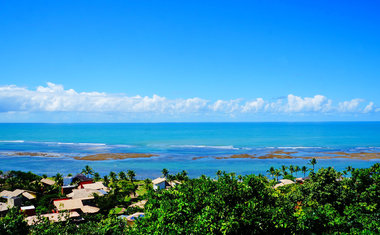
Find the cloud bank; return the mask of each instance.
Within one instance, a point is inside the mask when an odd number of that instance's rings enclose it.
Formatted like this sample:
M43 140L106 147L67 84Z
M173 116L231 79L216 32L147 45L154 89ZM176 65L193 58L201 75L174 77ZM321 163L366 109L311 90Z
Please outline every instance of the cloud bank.
M357 98L351 100L338 102L335 105L332 100L322 95L316 95L312 97L302 97L290 94L285 97L274 100L266 100L263 98L245 99L221 100L212 101L196 97L184 99L168 99L159 95L147 96L128 96L124 94L110 94L102 92L78 92L72 89L66 89L61 85L48 82L46 86L39 86L34 90L14 85L0 86L0 113L19 112L62 112L121 113L150 113L170 115L193 113L205 114L242 115L265 113L274 114L283 113L320 113L324 114L339 113L363 113L379 112L380 110L373 102L367 102L363 99Z

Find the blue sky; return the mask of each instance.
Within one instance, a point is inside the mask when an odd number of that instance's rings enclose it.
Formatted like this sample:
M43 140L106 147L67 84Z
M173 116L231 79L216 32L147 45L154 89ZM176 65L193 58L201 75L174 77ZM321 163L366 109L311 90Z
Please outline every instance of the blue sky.
M0 122L93 122L220 121L357 121L373 120L380 121L380 16L378 12L380 4L373 1L364 2L353 1L104 1L0 1Z

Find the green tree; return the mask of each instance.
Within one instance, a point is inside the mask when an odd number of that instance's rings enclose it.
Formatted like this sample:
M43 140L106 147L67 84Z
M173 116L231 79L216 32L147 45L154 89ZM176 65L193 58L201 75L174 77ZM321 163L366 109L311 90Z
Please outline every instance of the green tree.
M88 178L90 174L92 176L94 172L94 170L88 165L86 165L84 169L83 168L81 173L86 175Z
M133 182L135 178L136 175L134 171L132 170L128 170L127 174L132 184L133 184Z
M166 178L168 176L169 172L165 167L162 171L163 178L164 176Z
M317 162L316 158L312 158L309 162L310 165L312 165L313 169L312 169L314 173L315 168L315 164L316 166Z

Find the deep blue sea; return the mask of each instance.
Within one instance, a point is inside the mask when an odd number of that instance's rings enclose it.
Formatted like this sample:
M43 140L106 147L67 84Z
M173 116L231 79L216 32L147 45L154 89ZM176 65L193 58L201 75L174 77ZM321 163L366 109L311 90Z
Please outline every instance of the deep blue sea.
M40 174L54 175L58 172L64 174L80 172L83 167L88 164L101 174L107 174L111 171L135 170L139 178L160 176L162 168L167 168L172 174L186 169L191 177L196 177L202 174L213 176L218 169L239 174L264 173L271 166L278 167L282 165L306 165L308 160L295 158L291 159L215 159L215 157L222 157L243 153L263 155L275 150L280 150L297 152L293 156L322 156L329 152L341 151L350 152L380 152L380 122L348 122L292 123L285 123L179 123L129 124L0 124L0 171L17 170L30 171ZM159 155L151 158L97 161L90 161L76 160L69 156L82 156L95 153L122 153L151 153ZM356 167L367 167L379 161L380 159L368 160L337 159L319 159L317 167L332 166L341 171L349 165ZM56 154L57 157L29 156L17 156L11 155L18 152L39 152ZM196 161L192 158L206 156Z

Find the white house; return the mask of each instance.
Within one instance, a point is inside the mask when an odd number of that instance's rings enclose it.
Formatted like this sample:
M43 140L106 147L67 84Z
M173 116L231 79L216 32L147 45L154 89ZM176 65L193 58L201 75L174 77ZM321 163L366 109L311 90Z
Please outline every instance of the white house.
M152 182L154 191L155 190L165 189L167 186L171 186L166 180L166 178L157 178L158 179L154 179Z

